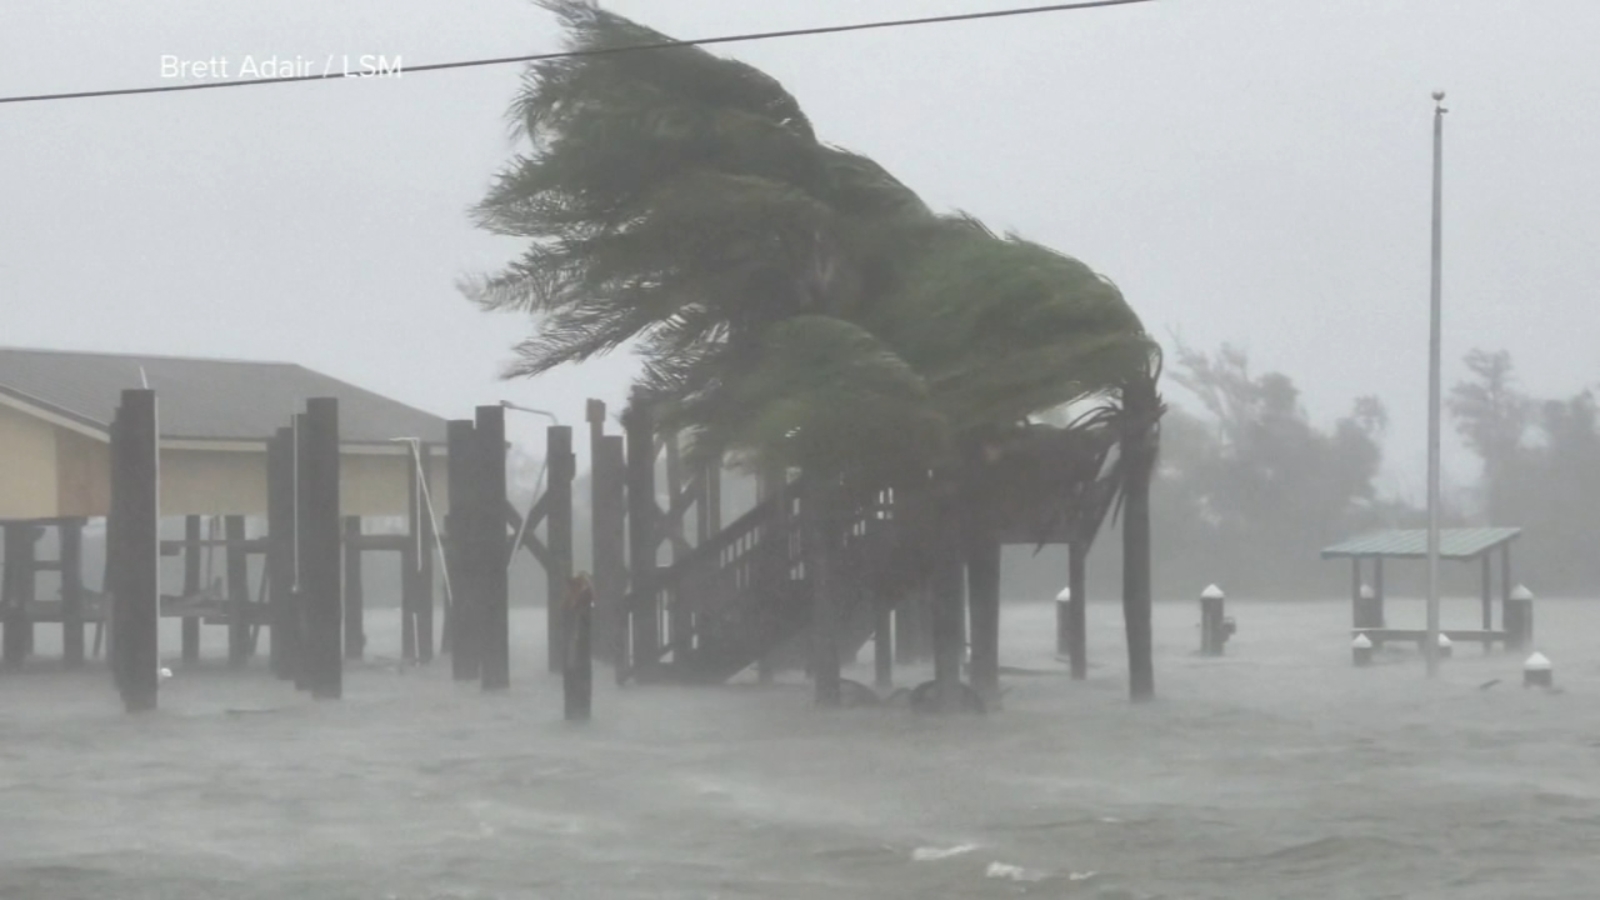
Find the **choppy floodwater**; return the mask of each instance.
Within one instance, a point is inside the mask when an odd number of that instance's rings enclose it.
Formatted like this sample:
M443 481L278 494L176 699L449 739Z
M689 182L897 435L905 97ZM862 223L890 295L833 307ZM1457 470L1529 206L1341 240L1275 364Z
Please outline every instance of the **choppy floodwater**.
M513 692L491 698L449 681L447 664L404 671L377 661L347 671L345 701L315 704L257 669L235 674L216 661L167 681L159 715L125 718L103 669L67 674L46 665L0 677L0 899L217 900L224 898L831 898L1095 897L1100 898L1593 898L1600 882L1600 697L1600 604L1542 602L1536 622L1564 693L1522 690L1517 660L1460 647L1438 683L1426 683L1415 658L1358 671L1348 666L1345 605L1231 604L1241 626L1225 660L1196 659L1198 609L1187 603L1157 607L1159 702L1134 709L1125 700L1120 618L1114 606L1092 608L1091 681L1075 685L1059 675L1008 676L1007 711L984 719L924 720L897 711L813 711L803 686L616 690L600 672L595 722L577 729L560 722L558 684L542 671L539 612L518 613ZM1055 670L1048 607L1007 607L1006 665ZM371 655L395 654L395 617L371 613ZM222 654L223 631L207 629L208 654ZM52 653L57 634L41 627L40 648ZM1395 600L1390 617L1405 620L1413 609ZM1472 602L1460 602L1460 624L1470 625Z

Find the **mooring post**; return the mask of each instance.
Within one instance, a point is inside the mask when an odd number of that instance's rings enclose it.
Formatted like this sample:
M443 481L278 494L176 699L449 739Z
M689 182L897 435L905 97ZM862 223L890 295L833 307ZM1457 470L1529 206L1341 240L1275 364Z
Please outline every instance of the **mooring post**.
M473 491L479 543L483 549L476 562L479 567L481 644L481 686L484 691L504 691L510 687L509 617L507 567L512 549L506 532L504 511L507 499L506 455L504 407L494 405L477 407L475 433L477 445L475 475L479 485Z
M363 525L361 516L346 516L343 520L344 541L343 550L344 597L344 657L348 660L359 660L363 658L364 643L363 624L364 590L362 566L363 551L361 543ZM402 597L402 616L404 602Z
M301 553L301 583L306 604L307 648L314 663L309 667L311 693L318 699L339 699L342 695L342 556L340 542L340 462L338 402L333 398L320 397L307 400L305 421L306 455L302 458L300 475L307 494L301 504L301 527L306 537Z
M810 482L800 512L802 537L805 548L805 563L812 594L812 614L810 666L814 682L814 699L818 706L837 707L842 704L841 664L839 624L836 595L843 587L839 578L840 527L837 488L827 478L818 478Z
M874 686L882 691L893 686L894 647L894 609L896 605L895 598L891 598L879 604L873 636Z
M72 519L58 524L59 557L61 568L61 589L63 601L63 638L64 664L70 668L83 666L85 653L84 616L84 587L82 565L82 538L84 519Z
M428 498L431 494L431 464L433 449L429 444L419 443L417 447L417 458L411 468L411 478L417 485L411 493L411 532L417 553L414 570L415 582L414 595L415 623L419 661L424 664L431 663L434 657L435 613L434 590L434 556L436 545L433 522L428 509Z
M992 709L998 704L1000 695L999 673L1001 544L992 534L975 535L967 556L968 608L969 618L971 683Z
M21 579L25 572L27 578L32 579L31 542L24 549L23 540L27 526L19 523L0 524L0 532L3 536L3 578L0 582L0 623L3 623L4 632L0 657L7 668L21 666L27 653L27 638L24 632L26 613L22 603Z
M1091 544L1081 537L1068 543L1068 613L1067 634L1069 641L1068 652L1071 680L1085 680L1087 676L1087 557Z
M660 656L659 609L654 592L657 564L657 542L659 511L655 495L655 453L653 417L640 401L631 402L623 416L626 444L628 527L632 606L628 611L631 617L632 658L628 667L637 673L646 673L655 668Z
M248 574L248 552L243 543L246 538L245 517L241 515L229 515L224 518L226 593L228 611L228 636L229 664L234 667L245 666L251 653L250 620L251 607Z
M1526 650L1532 645L1533 631L1533 607L1534 595L1525 586L1517 585L1505 602L1503 621L1507 645L1514 650Z
M959 536L953 533L952 516L944 515L937 526L941 533L930 571L930 616L932 629L934 677L942 703L951 703L959 694L962 660L965 642L963 631L963 569Z
M571 589L573 566L573 481L575 477L575 458L572 451L573 437L571 426L554 425L547 428L546 475L546 510L548 562L547 571L547 654L549 671L556 674L565 670L564 656L569 645L566 596Z
M593 586L588 578L581 574L570 578L563 604L568 608L563 618L566 625L566 647L562 654L563 670L564 717L568 721L588 721L592 714L593 669L592 660L592 615L594 600Z
M1224 647L1228 636L1225 612L1225 594L1217 585L1211 584L1203 590L1200 596L1201 612L1201 652L1203 656L1215 657L1224 655Z
M1550 660L1543 654L1535 651L1525 662L1523 667L1524 675L1523 683L1524 687L1540 687L1549 688L1553 687L1553 666Z
M313 686L317 655L310 617L312 581L309 573L315 533L308 523L309 496L312 486L309 474L311 437L306 413L299 413L294 416L294 444L293 471L296 495L294 508L295 524L294 574L292 595L293 621L293 679L297 690L310 691Z
M474 420L452 420L447 423L447 476L449 484L448 543L448 567L453 598L448 625L453 679L459 681L477 680L481 674L481 570L485 564L478 518L478 500L480 463Z
M295 534L294 433L292 428L278 428L268 445L268 462L267 518L268 526L266 563L271 617L270 661L273 673L280 679L292 678L295 629L295 617L293 592L295 573Z
M201 567L202 543L202 516L190 514L184 517L185 534L183 556L184 577L183 586L183 596L191 599L203 591ZM198 663L201 652L201 618L193 616L185 616L181 621L181 659L186 664Z
M628 614L622 602L627 592L629 577L626 561L627 527L626 473L624 439L622 435L603 435L592 476L600 487L600 500L594 511L592 520L595 531L595 616L596 639L605 659L617 668L618 673L625 672L630 638Z
M156 393L147 389L123 390L112 453L112 474L120 507L116 535L120 548L117 558L114 640L125 711L132 713L156 709L160 664L158 648L159 618L159 499L158 494L159 436Z

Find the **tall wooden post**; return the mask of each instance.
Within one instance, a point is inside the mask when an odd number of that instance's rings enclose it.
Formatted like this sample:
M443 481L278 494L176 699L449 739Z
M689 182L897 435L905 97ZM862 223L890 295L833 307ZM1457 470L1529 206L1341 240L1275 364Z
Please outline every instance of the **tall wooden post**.
M24 523L7 523L0 526L0 531L3 535L4 557L3 582L0 582L0 613L3 617L4 634L0 656L7 667L21 666L28 653L30 623L27 616L25 596L31 594L34 575L34 547L31 538L32 525Z
M250 629L250 595L248 575L248 553L242 542L246 539L245 516L231 515L224 518L224 536L227 542L225 550L226 594L229 612L228 643L230 666L244 667L251 653Z
M308 670L311 693L318 699L339 699L342 694L342 557L340 543L340 476L338 403L334 398L312 398L307 401L305 425L306 454L301 461L301 479L305 489L300 508L301 528L304 538L301 553L301 584L306 606L306 645L312 663Z
M474 490L475 516L483 550L479 561L482 592L480 598L482 689L486 691L507 690L510 684L509 616L507 566L512 548L506 534L504 509L507 495L505 428L503 406L478 406L476 412L477 470L475 474L478 485Z
M272 672L280 679L292 678L296 627L294 600L295 576L295 502L294 465L295 441L293 428L278 428L268 446L268 477L267 510L268 527L266 563L271 613L271 635L270 656Z
M1086 566L1089 544L1080 538L1069 543L1068 576L1069 597L1067 607L1068 654L1071 679L1084 680L1087 676L1087 589Z
M554 425L547 429L546 471L547 475L546 500L547 545L549 559L546 567L547 585L547 658L549 671L556 674L565 670L564 658L569 644L566 598L570 590L573 571L573 482L575 475L575 459L572 451L573 437L571 426Z
M1480 585L1482 630L1487 631L1492 630L1493 615L1492 596L1492 554L1486 551L1481 558L1481 574ZM1486 641L1483 645L1486 651L1493 645Z
M430 664L434 656L435 625L434 574L436 541L432 517L429 511L429 498L431 494L431 461L433 449L429 444L418 443L417 456L413 461L411 477L416 486L411 495L413 545L417 550L414 593L416 629L419 662Z
M838 499L834 485L820 478L810 483L801 512L802 535L806 546L805 562L812 595L811 668L814 681L815 701L819 706L836 707L842 703L840 628L837 594L845 588L839 572L840 530Z
M63 639L64 663L69 669L83 666L85 656L84 623L84 587L82 565L82 536L84 524L83 519L73 519L58 526L63 606Z
M184 519L185 533L183 558L184 568L183 597L188 598L194 597L203 591L201 566L202 546L202 517L198 515L186 515ZM194 616L185 616L181 621L181 659L186 664L198 663L201 652L201 618Z
M955 528L947 515L938 527L945 533L940 539L940 551L935 554L930 574L929 597L929 610L932 628L934 676L939 685L939 695L948 701L956 697L960 681L963 646L962 612L963 608L963 574L959 537L952 533Z
M895 662L901 665L912 665L919 661L918 651L920 643L919 628L925 603L924 593L920 586L913 585L900 600L893 611L894 647Z
M654 591L656 580L659 513L655 495L655 454L653 416L637 401L630 404L623 417L627 448L627 485L629 560L633 604L629 611L632 621L632 669L637 672L647 672L655 668L660 656L659 610Z
M620 435L605 435L601 439L593 477L602 485L599 502L594 511L595 545L595 638L605 658L616 668L619 675L625 672L630 638L628 613L623 604L628 589L626 471L624 437Z
M593 587L589 580L581 575L571 579L560 602L567 607L566 622L567 646L562 654L563 670L564 715L567 721L587 721L591 718L593 677L592 664L592 629Z
M1502 629L1506 629L1505 618L1505 603L1511 599L1513 589L1511 558L1511 546L1509 542L1501 545Z
M159 464L157 400L154 391L146 389L123 390L112 454L112 477L116 484L118 527L114 530L119 544L116 561L113 645L124 707L130 713L156 709L160 666L158 647L159 603Z
M344 657L348 660L360 660L363 656L365 642L364 629L364 590L362 564L363 554L361 543L363 525L361 516L346 516L343 520L344 543L343 554L344 596L343 600L344 618Z
M481 570L484 565L477 508L479 457L474 422L470 420L453 420L447 423L447 475L449 483L448 546L448 574L451 581L452 604L448 624L453 678L458 681L477 680L481 674Z
M997 703L999 696L1000 592L1001 582L1001 543L992 533L980 533L972 536L967 556L967 571L971 644L971 680L973 686L989 704Z
M893 609L895 604L891 602L881 602L879 606L874 632L874 683L876 688L885 689L892 687L894 658L893 647Z
M1381 628L1386 625L1385 604L1384 569L1384 559L1380 556L1373 559L1373 607L1371 615L1376 627Z

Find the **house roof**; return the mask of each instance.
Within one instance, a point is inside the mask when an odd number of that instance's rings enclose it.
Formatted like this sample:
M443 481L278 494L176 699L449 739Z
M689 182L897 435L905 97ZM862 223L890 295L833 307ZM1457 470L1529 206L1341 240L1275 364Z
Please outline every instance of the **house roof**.
M1321 558L1394 558L1417 559L1425 558L1427 551L1427 531L1423 529L1381 531L1348 540L1322 549ZM1440 529L1440 558L1462 560L1473 559L1515 539L1521 534L1521 528L1511 527Z
M79 352L0 347L0 394L103 432L108 428L125 389L142 387L146 378L159 397L162 438L192 440L263 440L290 423L292 414L303 410L305 399L328 396L338 400L341 440L346 443L377 443L403 436L442 444L447 436L445 419L303 367L288 363Z

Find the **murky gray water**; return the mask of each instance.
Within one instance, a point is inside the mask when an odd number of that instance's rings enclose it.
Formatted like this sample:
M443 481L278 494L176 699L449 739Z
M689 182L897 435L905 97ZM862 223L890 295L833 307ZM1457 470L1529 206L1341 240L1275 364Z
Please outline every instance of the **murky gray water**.
M1593 898L1600 871L1600 668L1591 649L1600 630L1600 604L1544 602L1538 612L1541 646L1555 661L1562 694L1521 689L1518 660L1462 647L1439 683L1427 684L1414 657L1359 671L1349 667L1344 605L1231 604L1241 629L1224 660L1196 659L1198 610L1186 602L1157 608L1159 702L1135 709L1125 702L1120 621L1115 606L1094 607L1091 681L1074 685L1061 675L1007 677L1006 712L983 719L927 720L896 711L813 711L803 686L615 690L600 672L595 721L582 728L560 722L558 683L542 671L539 612L518 614L513 692L491 698L449 681L447 664L420 671L372 663L348 671L345 701L315 704L257 669L233 674L218 660L167 681L159 715L125 718L103 669L69 674L44 666L0 678L0 898L159 900L234 898L954 898L1015 896L1125 898ZM1055 670L1048 607L1007 608L1006 665ZM372 613L372 655L395 654L395 621ZM222 654L223 631L209 629L207 653ZM40 648L50 653L57 635L41 627ZM1391 618L1422 612L1394 601Z

